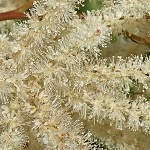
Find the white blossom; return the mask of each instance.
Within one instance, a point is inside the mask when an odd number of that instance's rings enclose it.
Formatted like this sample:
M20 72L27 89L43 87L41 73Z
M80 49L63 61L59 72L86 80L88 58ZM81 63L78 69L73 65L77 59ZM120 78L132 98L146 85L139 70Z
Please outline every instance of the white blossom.
M10 33L7 34L0 29L0 112L0 149L7 150L19 150L24 148L26 144L32 141L27 134L32 134L36 139L37 144L39 143L47 150L81 150L92 149L96 150L97 146L105 146L109 149L134 149L138 148L138 144L133 146L137 141L136 137L131 140L135 143L131 145L127 138L127 134L138 133L146 133L148 137L150 134L150 100L143 94L150 89L150 60L148 56L141 55L124 58L120 56L107 58L103 58L102 51L111 43L112 37L123 33L127 30L132 36L137 38L136 34L143 34L138 25L137 20L144 19L145 15L150 15L150 0L104 0L100 10L87 11L84 15L76 12L80 6L84 6L84 0L39 0L34 2L32 7L25 13L29 19L19 24L15 23L11 26ZM103 138L92 147L92 143L90 139L91 134L99 134L108 137L112 137L110 140ZM141 36L137 39L144 45L149 46L148 37L144 38ZM114 135L114 130L120 132L124 138L117 139L118 135ZM99 131L100 127L107 122L106 129ZM97 133L91 132L98 123ZM112 138L119 140L114 144ZM117 49L111 49L117 53ZM147 26L149 22L145 19ZM14 0L10 0L10 4ZM129 136L130 141L132 136ZM0 4L3 4L0 0Z

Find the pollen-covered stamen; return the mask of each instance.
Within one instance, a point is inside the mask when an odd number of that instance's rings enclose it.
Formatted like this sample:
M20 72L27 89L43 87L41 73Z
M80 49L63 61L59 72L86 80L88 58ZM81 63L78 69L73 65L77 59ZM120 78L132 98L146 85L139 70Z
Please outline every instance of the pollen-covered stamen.
M85 19L86 15L85 13L77 13L77 17L78 15L79 19L83 19L81 20Z
M101 34L101 30L99 29L97 29L94 33L95 36L99 36Z

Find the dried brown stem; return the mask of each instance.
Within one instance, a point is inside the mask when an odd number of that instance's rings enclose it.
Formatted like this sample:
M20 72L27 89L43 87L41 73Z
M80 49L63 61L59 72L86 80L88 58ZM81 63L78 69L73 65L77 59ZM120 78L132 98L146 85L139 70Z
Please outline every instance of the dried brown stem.
M33 6L33 4L34 0L29 0L28 2L14 10L2 13L0 13L0 21L8 20L17 19L28 19L28 17L22 12L24 12L28 9Z
M145 46L150 47L150 42L148 41L148 37L142 38L138 36L133 34L129 34L129 32L128 31L124 31L124 35L134 41L140 44L147 45Z
M0 14L0 21L8 20L19 19L27 19L27 16L23 13L21 13L13 11L7 11L9 12L1 13Z
M21 6L13 11L17 12L21 12L20 13L25 11L31 7L33 6L33 2L36 0L29 0L29 1L22 6Z

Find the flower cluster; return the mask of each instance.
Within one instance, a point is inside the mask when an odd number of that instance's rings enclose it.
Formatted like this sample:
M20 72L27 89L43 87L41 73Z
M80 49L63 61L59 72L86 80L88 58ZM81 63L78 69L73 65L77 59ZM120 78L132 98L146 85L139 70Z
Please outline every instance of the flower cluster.
M93 129L84 124L85 120L93 124L102 124L107 120L111 126L115 127L116 130L129 130L136 132L143 132L147 134L146 136L150 136L150 101L142 95L136 95L135 99L132 98L132 89L141 88L143 93L149 89L150 73L150 60L148 56L134 56L124 59L120 56L107 59L101 57L101 48L105 48L111 41L116 32L121 34L128 29L128 22L133 22L145 15L150 13L150 0L139 1L135 0L110 0L112 1L104 0L102 9L95 11L89 11L85 14L78 14L76 11L81 4L83 6L84 0L40 0L34 2L32 8L26 13L28 20L18 24L13 24L9 34L3 33L0 34L0 107L0 149L9 150L22 149L31 140L27 135L30 131L45 150L51 150L71 150L79 150L94 149L98 146L92 146L93 139L90 139L91 133L87 131ZM130 143L125 141L115 144L111 141L107 140L98 140L97 144L105 143L110 149L116 145L116 149L133 149L138 147L134 146ZM97 137L104 139L108 137ZM141 32L137 27L136 31ZM27 132L27 127L31 129ZM127 25L122 26L123 22ZM82 119L83 123L79 123Z

